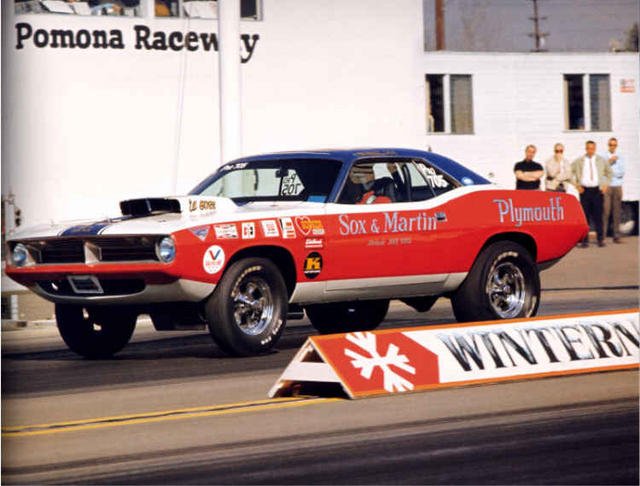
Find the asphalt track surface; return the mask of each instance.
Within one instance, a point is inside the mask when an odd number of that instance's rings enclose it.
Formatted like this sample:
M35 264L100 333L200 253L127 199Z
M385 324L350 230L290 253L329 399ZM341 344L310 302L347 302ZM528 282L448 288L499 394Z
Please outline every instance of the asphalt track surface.
M54 328L2 333L2 483L168 484L638 484L638 374L636 370L551 378L444 390L353 401L331 398L267 400L267 392L307 336L314 333L307 320L291 322L274 353L256 358L227 358L204 333L155 333L149 324L139 324L133 340L114 360L84 361L65 349ZM635 237L624 245L573 251L568 257L542 275L543 292L540 316L638 307L638 257ZM448 301L442 298L429 313L419 314L400 303L394 303L383 328L390 328L454 322Z

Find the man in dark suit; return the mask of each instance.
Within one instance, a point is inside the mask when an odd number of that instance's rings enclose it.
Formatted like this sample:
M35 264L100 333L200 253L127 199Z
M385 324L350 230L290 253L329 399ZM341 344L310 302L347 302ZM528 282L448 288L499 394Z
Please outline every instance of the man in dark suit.
M609 163L602 157L596 154L596 143L590 140L586 142L584 155L574 160L571 165L572 181L580 194L580 201L588 221L591 220L596 228L598 247L604 247L603 212L603 195L607 192L612 176L612 170ZM579 244L580 247L588 247L588 233Z

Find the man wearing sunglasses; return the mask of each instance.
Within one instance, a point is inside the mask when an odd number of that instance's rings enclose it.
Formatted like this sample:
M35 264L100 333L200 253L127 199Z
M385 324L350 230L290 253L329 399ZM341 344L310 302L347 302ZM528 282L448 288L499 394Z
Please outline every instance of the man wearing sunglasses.
M613 213L613 243L621 243L619 226L621 222L622 200L622 184L625 171L624 161L621 156L617 151L618 143L617 139L612 137L608 142L608 152L605 157L610 165L612 172L612 176L608 191L604 194L603 209L603 227L606 236L610 214Z
M548 191L566 192L566 184L570 183L571 174L570 165L568 160L564 155L564 146L560 143L556 143L554 147L554 155L546 161L545 165L546 171L545 189Z

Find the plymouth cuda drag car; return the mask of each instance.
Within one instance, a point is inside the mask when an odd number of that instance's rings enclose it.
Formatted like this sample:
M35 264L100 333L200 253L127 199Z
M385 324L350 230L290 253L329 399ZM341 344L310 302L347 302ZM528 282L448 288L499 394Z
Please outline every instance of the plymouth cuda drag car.
M156 330L209 329L214 341L225 351L239 356L266 352L276 344L288 318L307 316L319 333L371 330L383 322L391 299L399 299L421 312L427 311L441 295L449 298L458 321L518 318L536 315L540 297L539 272L567 254L588 230L583 211L575 197L563 193L503 190L458 163L434 153L402 149L369 149L280 153L243 158L224 165L185 196L121 201L121 217L83 223L49 225L20 232L9 239L7 275L55 304L57 324L62 337L71 350L90 358L113 356L129 342L139 314L149 314Z

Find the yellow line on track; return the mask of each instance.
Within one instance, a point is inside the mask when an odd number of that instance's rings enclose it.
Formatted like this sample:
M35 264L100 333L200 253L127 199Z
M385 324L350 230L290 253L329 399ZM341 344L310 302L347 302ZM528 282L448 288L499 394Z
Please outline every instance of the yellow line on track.
M2 437L20 437L60 433L92 429L113 427L136 424L151 423L200 417L207 417L277 409L290 408L329 402L341 401L343 399L335 398L293 397L266 400L190 408L155 412L105 417L43 424L2 427Z

